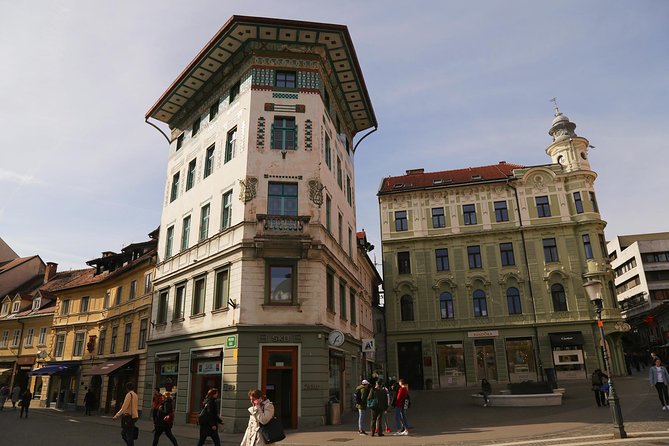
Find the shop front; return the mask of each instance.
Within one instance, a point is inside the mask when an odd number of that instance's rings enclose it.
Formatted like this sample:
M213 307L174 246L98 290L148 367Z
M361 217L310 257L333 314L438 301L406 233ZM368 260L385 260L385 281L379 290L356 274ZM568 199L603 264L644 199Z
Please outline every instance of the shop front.
M464 349L462 341L437 341L436 348L439 388L462 387L466 386L466 374Z
M584 339L581 332L564 332L562 333L550 333L549 335L556 375L558 382L562 380L586 379L586 373L583 349Z
M126 390L125 385L129 382L137 383L137 377L138 364L137 357L115 358L104 362L95 366L88 371L84 371L83 375L88 376L90 380L88 386L93 392L98 403L98 407L103 409L104 412L110 414L115 413L120 407L125 397ZM103 386L106 379L106 388ZM103 393L103 389L107 390Z
M519 337L517 338L506 338L505 345L506 356L508 367L509 381L513 383L527 381L538 381L538 378L536 365L533 340L531 337Z
M28 376L43 377L49 377L48 388L46 394L45 406L48 407L70 410L76 410L78 379L80 371L81 361L59 361L57 362L50 362L41 367L28 372Z
M31 371L36 360L36 358L33 354L32 356L22 356L17 358L16 365L16 371L14 379L14 386L18 385L22 389L26 389L28 386L30 381L29 372Z
M190 355L191 359L190 367L191 377L191 396L189 404L189 423L196 423L198 414L202 408L202 404L209 390L215 388L219 390L219 399L221 394L222 375L223 365L223 352L222 348L207 349L191 351Z

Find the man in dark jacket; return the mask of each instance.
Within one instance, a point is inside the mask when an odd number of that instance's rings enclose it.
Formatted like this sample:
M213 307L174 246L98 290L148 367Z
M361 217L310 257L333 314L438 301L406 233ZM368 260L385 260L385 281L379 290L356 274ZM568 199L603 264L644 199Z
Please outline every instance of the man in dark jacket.
M363 379L360 385L356 389L355 394L356 404L359 414L358 424L359 430L359 435L367 435L363 428L365 421L367 406L367 400L370 389L370 385L369 380Z
M368 402L372 400L371 407L372 416L371 421L371 435L374 436L378 431L378 436L384 436L383 415L388 410L388 393L384 386L382 381L378 380L375 385L374 389L371 390L368 398Z

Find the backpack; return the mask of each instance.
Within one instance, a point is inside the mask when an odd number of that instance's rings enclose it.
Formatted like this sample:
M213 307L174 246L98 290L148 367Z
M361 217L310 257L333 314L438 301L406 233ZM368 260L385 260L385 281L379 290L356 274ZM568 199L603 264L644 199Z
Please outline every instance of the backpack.
M173 410L172 404L172 400L170 397L169 399L165 399L160 405L158 408L158 416L161 421L165 417L171 414Z
M210 418L210 415L207 409L206 403L200 412L197 419L199 425L205 425L209 422Z
M355 402L356 405L362 405L363 401L362 400L362 388L361 390L360 388L356 390L354 394Z
M374 390L372 395L372 391L371 390L367 400L367 408L370 409L374 410L378 408L378 401L376 397L376 391Z

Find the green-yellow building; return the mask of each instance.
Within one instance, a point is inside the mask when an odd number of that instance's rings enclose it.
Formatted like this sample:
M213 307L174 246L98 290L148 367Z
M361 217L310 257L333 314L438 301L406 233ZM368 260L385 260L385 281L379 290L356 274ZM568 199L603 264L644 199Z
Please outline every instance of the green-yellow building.
M413 389L478 386L482 377L494 382L586 379L595 368L604 368L595 310L582 285L592 279L604 283L602 317L614 376L624 370L620 334L614 326L620 320L604 238L605 224L597 206L594 183L597 176L588 163L588 140L575 134L575 125L557 109L549 133L554 140L546 150L551 163L529 167L508 163L428 173L421 169L407 170L405 175L384 178L378 194L381 218L389 374L407 379Z

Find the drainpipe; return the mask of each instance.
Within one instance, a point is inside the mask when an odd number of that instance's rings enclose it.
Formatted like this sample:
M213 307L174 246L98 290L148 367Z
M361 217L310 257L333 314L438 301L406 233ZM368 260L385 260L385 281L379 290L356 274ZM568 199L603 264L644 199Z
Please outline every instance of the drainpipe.
M533 323L532 325L536 342L535 353L538 363L540 381L544 381L544 373L541 356L540 344L537 323L537 314L535 297L534 297L528 257L525 237L524 232L524 227L521 213L518 193L517 188L510 183L510 179L507 179L506 185L514 191L514 193L517 215L519 223L519 230L521 237L521 242L523 251L523 255L528 281L527 279L528 289L532 303L533 315Z

